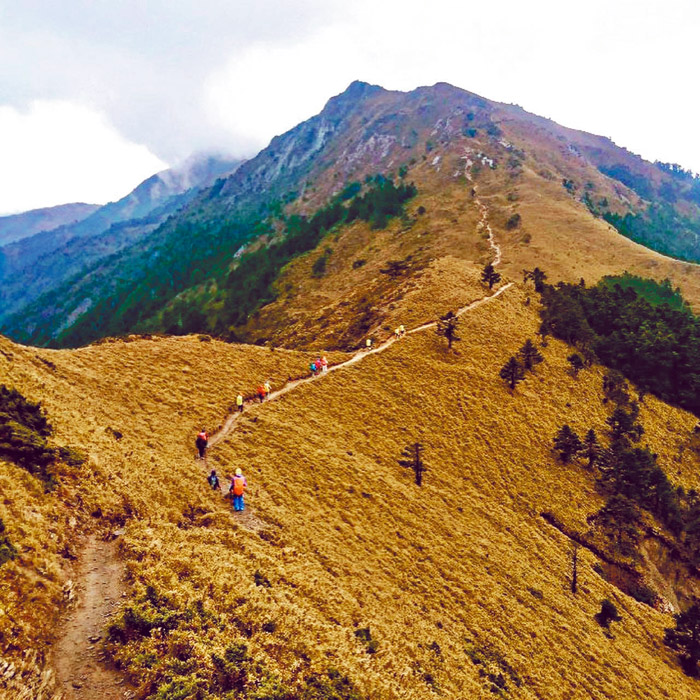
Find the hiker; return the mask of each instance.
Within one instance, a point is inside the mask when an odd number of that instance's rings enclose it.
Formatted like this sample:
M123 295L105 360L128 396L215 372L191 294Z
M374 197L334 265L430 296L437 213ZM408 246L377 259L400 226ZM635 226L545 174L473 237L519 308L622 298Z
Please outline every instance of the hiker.
M198 459L205 459L205 454L208 443L208 435L205 429L203 428L197 436L195 443L198 451Z
M235 475L231 480L231 484L230 491L233 495L233 501L234 511L244 511L244 492L247 487L247 479L243 476L241 468L236 468Z
M404 336L406 332L405 327L402 323L399 327L400 335L402 337Z
M221 486L217 475L215 470L212 470L210 474L207 479L209 483L213 490L217 490L221 491Z
M369 351L371 350L372 346L372 340L371 338L367 338L366 341L366 350Z
M316 368L316 363L312 361L310 364L309 368L312 376L316 376L317 366Z
M271 393L272 389L271 383L269 379L263 385L265 389L266 395L267 397Z
M265 388L263 384L262 384L258 386L257 391L258 396L261 404L264 401L266 394Z
M325 374L328 370L328 362L326 356L324 355L321 359L322 372Z
M240 393L239 393L236 398L236 404L239 412L243 413L244 400L244 396Z
M319 356L315 362L317 370L317 377L321 372L323 367L321 357Z
M397 327L394 332L395 338L395 339L399 339L401 336L401 332L400 327Z

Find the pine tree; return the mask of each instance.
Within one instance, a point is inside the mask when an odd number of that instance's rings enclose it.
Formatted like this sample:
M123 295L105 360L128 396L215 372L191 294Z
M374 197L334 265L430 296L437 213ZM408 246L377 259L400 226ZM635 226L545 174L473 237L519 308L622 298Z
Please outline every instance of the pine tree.
M614 494L598 513L595 518L596 522L606 530L610 530L615 534L618 548L622 554L632 554L640 536L638 528L642 521L639 509L632 500L621 494Z
M588 470L592 469L601 449L601 447L594 430L590 429L585 436L583 444L583 450L584 455L588 460Z
M698 672L697 664L700 659L700 602L696 601L688 610L675 615L676 628L666 628L664 641L666 645L679 653L685 671L688 675L697 676Z
M495 271L492 263L488 263L484 268L482 272L481 281L488 284L490 290L491 288L500 281L501 277L499 273Z
M644 428L637 420L639 413L639 405L633 401L628 410L620 406L616 407L612 414L606 420L611 429L611 436L614 441L624 437L630 439L635 442L638 442L644 432Z
M544 272L537 267L535 267L532 271L524 270L523 273L523 277L524 283L531 279L534 283L536 293L542 293L544 289L544 282L548 276Z
M525 370L532 370L535 365L541 363L544 359L542 355L534 344L532 340L528 338L525 343L518 352L520 359Z
M584 362L582 358L577 353L573 353L567 357L567 361L571 364L571 370L572 375L576 378L580 370L584 368Z
M525 371L522 365L513 355L504 366L500 369L500 377L508 383L510 389L513 390L518 382L524 379L525 375Z
M448 343L448 348L451 349L452 343L461 340L457 335L456 330L457 332L458 317L451 311L440 318L437 323L436 330L437 335L445 337Z
M604 403L611 401L619 406L629 404L630 398L627 382L621 372L613 369L606 372L603 378L603 383Z
M415 483L420 487L422 484L423 473L427 471L427 467L422 459L422 453L425 447L420 443L416 442L406 446L402 452L403 459L398 460L399 465L413 470L415 477Z
M577 453L581 451L583 446L577 434L566 423L558 432L554 438L553 442L555 451L559 452L561 460L564 464L568 463Z

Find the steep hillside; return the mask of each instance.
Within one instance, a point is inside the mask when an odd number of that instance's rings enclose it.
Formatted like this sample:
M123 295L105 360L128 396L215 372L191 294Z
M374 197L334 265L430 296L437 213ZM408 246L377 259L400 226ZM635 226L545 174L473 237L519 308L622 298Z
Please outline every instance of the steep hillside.
M540 349L545 359L512 393L498 376L500 367L540 326L532 289L515 284L462 314L454 351L429 326L313 381L298 384L268 404L250 404L217 439L204 466L193 460L192 437L199 427L221 425L238 389L250 394L261 378L271 377L274 389L304 372L311 355L186 337L105 343L73 351L36 350L1 341L0 377L33 400L42 400L55 431L54 442L84 451L88 459L81 467L59 469L57 490L45 494L36 478L5 462L0 516L19 557L0 566L0 607L12 617L0 616L3 652L26 676L3 681L11 698L21 683L38 688L28 649L46 652L53 637L50 605L63 607L61 590L72 569L67 557L80 553L80 533L120 529L117 540L126 571L126 597L107 623L100 644L141 698L191 697L306 698L410 698L446 697L581 698L694 698L699 690L663 643L663 630L672 624L671 615L627 596L607 561L594 553L599 537L587 520L605 503L584 463L560 464L551 453L552 437L564 422L581 434L591 427L606 441L609 406L602 402L602 369L593 365L572 378L566 358L572 350L555 339ZM674 484L697 490L699 455L688 447L696 417L647 397L640 410L645 440ZM488 293L475 279L475 263L454 257L425 266L406 295L414 314L409 329ZM644 534L644 557L635 563L670 609L700 591L699 582L664 550L663 532ZM249 478L246 512L237 514L203 479L209 468L226 474L239 465ZM404 446L421 441L428 470L420 489L399 461ZM622 618L607 632L593 619L605 598L613 601ZM590 543L578 551L578 593L571 593L572 541L563 531ZM392 231L380 233L382 245L396 245ZM348 355L332 354L331 363L344 362Z
M17 214L0 217L0 247L33 235L39 232L53 229L63 225L75 223L87 217L99 208L99 205L76 203L34 210Z
M194 320L189 329L251 339L274 337L288 322L279 323L284 308L295 314L286 286L300 282L305 263L275 280L266 297L277 295L279 303L265 315L276 320L221 327L219 321L228 302L225 287L231 271L244 264L241 253L283 238L291 216L312 215L342 193L348 185L378 174L417 184L419 194L410 219L401 221L402 250L419 258L407 275L379 285L384 293L396 296L406 281L432 260L466 256L463 237L442 234L481 215L471 198L472 181L479 184L481 197L491 212L491 224L504 243L505 268L514 276L535 260L554 278L570 279L620 273L627 269L662 279L669 276L693 304L700 299L692 267L637 246L616 230L674 256L695 259L696 222L700 219L694 178L677 167L649 164L606 139L565 128L510 105L500 104L442 83L402 94L355 82L344 93L331 99L321 113L272 141L269 147L226 179L221 180L147 237L97 266L4 324L7 333L24 341L78 345L106 334L167 330L172 308L186 307ZM320 292L325 304L357 305L352 299L338 296L335 274L320 282L307 276L301 287ZM386 261L372 255L371 245L362 258L371 264L367 271L349 274L362 279ZM354 230L335 230L349 252ZM315 259L334 244L329 238L310 257ZM327 262L345 275L347 268L332 262L332 254ZM416 217L421 205L428 213Z
M55 227L40 229L38 233L0 248L0 323L15 313L23 324L28 314L23 310L43 294L42 313L48 313L62 298L65 292L55 292L60 288L71 285L70 280L98 262L106 259L145 237L196 195L199 189L211 185L216 178L234 171L240 162L218 157L200 155L191 159L178 168L167 170L150 177L122 199L97 208L80 220Z

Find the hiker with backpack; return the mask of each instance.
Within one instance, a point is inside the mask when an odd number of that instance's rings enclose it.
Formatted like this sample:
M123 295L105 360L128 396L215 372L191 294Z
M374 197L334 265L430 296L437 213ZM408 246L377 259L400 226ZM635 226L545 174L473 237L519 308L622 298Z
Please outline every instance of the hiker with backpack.
M371 338L367 338L366 341L366 349L367 351L371 351L372 345L372 340Z
M321 364L323 374L327 373L328 369L328 361L325 355L321 358Z
M208 435L205 429L203 428L197 436L195 441L196 447L198 451L198 457L200 460L205 459L205 453L207 448L208 442Z
M257 391L260 403L264 403L263 402L265 398L266 394L265 386L262 384L258 386Z
M263 385L264 388L266 393L266 398L267 396L268 398L272 391L272 387L269 378Z
M237 410L242 413L243 411L244 403L244 399L243 394L239 393L236 398L236 400Z
M311 374L312 378L314 376L316 376L317 371L317 367L315 362L311 362L309 367Z
M222 491L221 487L220 482L215 470L212 470L210 475L207 478L208 483L209 483L213 490L217 490Z
M243 476L241 468L237 468L231 480L230 492L233 496L233 503L234 511L244 511L244 493L247 486L247 479Z

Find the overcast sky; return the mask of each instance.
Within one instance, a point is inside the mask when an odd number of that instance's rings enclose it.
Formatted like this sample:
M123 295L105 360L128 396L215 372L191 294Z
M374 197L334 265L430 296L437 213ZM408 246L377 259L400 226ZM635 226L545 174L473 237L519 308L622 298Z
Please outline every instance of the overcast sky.
M321 110L326 100L357 79L404 91L442 80L502 102L513 102L565 125L604 135L647 158L676 162L700 172L700 139L697 135L697 37L700 30L700 3L696 0L450 0L351 0L0 0L0 214L73 201L105 202L119 198L152 173L182 160L195 151L222 151L247 158L265 146L271 138Z

